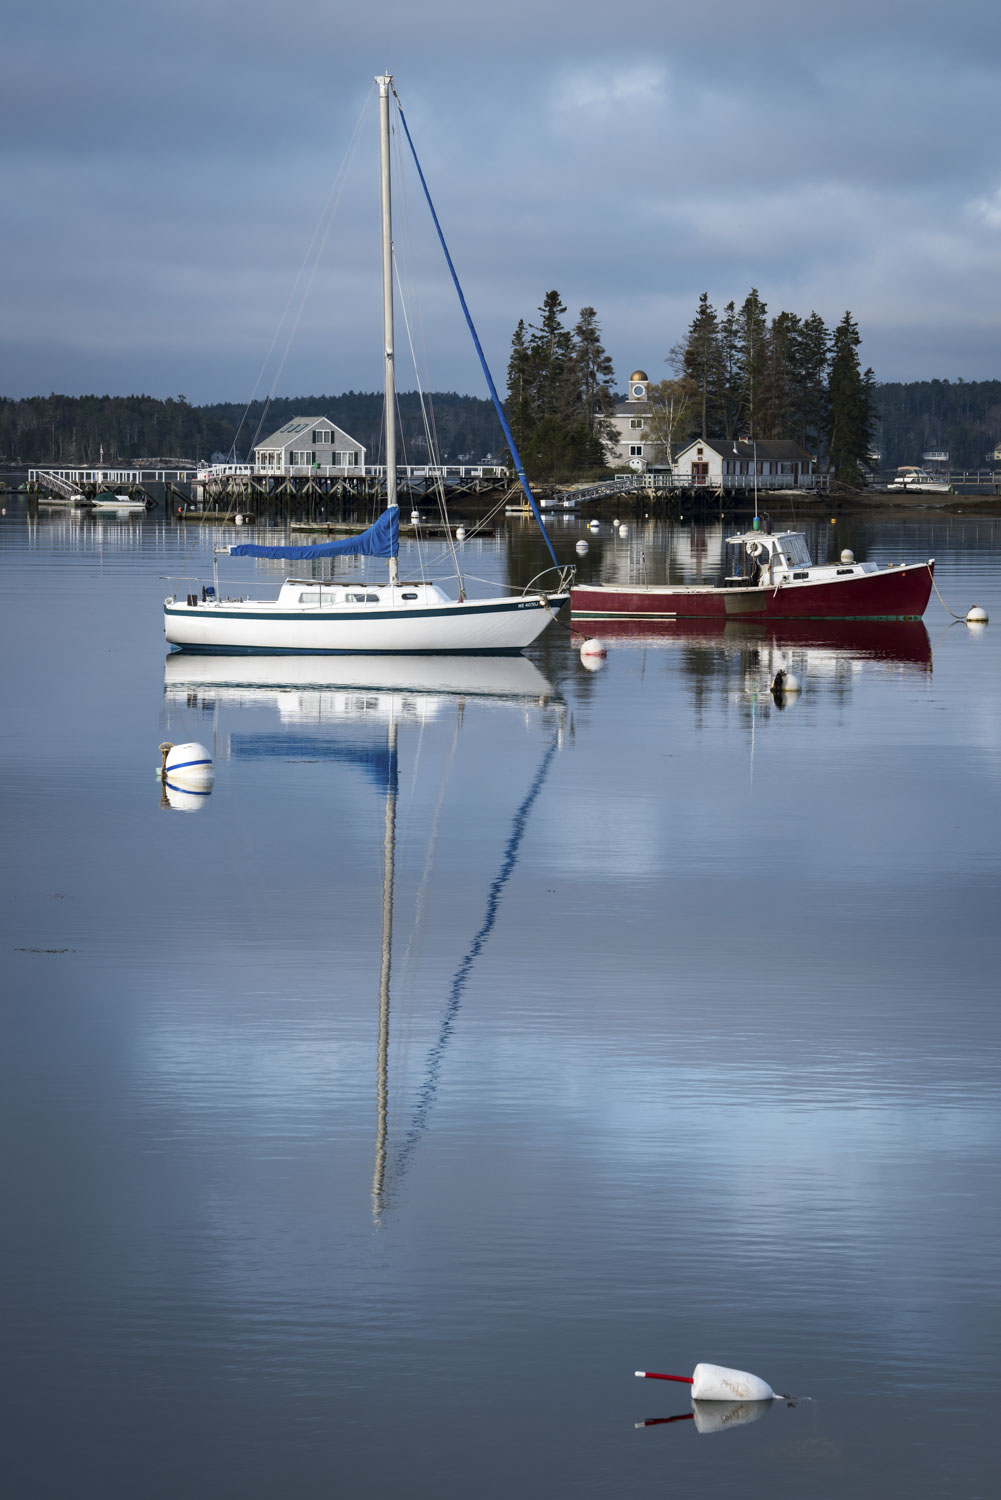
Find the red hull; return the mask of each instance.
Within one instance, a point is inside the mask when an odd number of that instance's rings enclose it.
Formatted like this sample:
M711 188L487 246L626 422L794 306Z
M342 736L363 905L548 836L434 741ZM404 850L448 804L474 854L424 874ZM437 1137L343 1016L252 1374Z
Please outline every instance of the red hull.
M743 619L772 620L919 620L927 607L932 586L934 565L931 561L833 580L784 584L780 587L724 588L645 585L622 587L610 585L576 585L571 591L571 609L573 616L597 619L631 618L635 620L686 618L709 620Z

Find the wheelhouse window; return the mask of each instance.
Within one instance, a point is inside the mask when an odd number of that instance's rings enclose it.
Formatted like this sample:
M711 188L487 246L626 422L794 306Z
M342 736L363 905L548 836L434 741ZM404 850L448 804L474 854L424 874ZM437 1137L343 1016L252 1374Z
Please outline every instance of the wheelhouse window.
M790 566L795 567L811 566L811 558L805 537L801 534L793 533L783 538L783 548Z

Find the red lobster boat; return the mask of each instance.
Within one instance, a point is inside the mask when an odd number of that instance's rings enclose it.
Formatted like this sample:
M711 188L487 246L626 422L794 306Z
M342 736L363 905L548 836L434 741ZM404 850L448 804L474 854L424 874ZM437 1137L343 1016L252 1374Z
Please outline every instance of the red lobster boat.
M641 620L752 618L770 620L920 620L928 603L933 582L934 560L885 566L869 562L858 563L849 551L842 552L839 563L813 564L804 533L751 531L727 539L727 546L736 552L733 568L723 585L658 585L580 584L571 589L571 615L580 620L622 619Z

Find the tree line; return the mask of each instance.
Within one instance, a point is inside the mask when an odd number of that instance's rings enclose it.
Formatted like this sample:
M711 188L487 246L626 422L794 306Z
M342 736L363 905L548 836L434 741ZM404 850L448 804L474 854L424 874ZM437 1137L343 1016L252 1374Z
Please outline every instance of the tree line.
M583 307L572 330L563 322L567 309L557 290L550 290L538 310L539 322L527 324L521 318L514 332L508 368L506 414L515 441L529 475L560 480L605 470L607 459L605 443L612 430L608 419L615 406L613 365L603 346L595 308Z
M382 452L383 394L350 391L339 396L311 395L254 402L191 405L183 395L161 399L146 395L70 397L56 394L20 399L0 398L0 465L92 465L100 461L125 466L140 457L180 458L186 461L250 461L252 448L297 415L325 415L363 445L375 463ZM475 463L490 455L503 455L503 436L491 401L444 391L429 396L441 462ZM401 438L400 462L424 463L429 459L417 392L402 392L398 398Z
M860 366L858 326L849 311L832 331L815 311L805 318L783 310L768 321L766 305L753 288L739 308L731 300L719 315L704 292L685 337L666 357L676 376L651 384L646 440L660 445L665 460L690 437L795 439L818 459L826 459L837 478L852 485L862 482L876 419L874 375ZM572 330L563 321L567 310L557 290L546 293L534 324L520 320L511 339L506 409L512 432L530 475L560 480L600 471L608 462L606 445L613 432L609 419L616 404L612 363L603 347L595 308L585 306Z
M975 470L991 464L993 451L1001 441L1001 380L965 381L961 379L899 383L893 382L879 383L876 392L879 419L875 439L884 469L906 464L921 464L925 451L948 451L952 470Z
M794 440L820 461L827 461L836 479L853 486L863 481L877 415L874 371L861 368L858 351L861 342L858 326L849 310L833 330L815 311L806 317L783 310L768 320L766 305L753 287L739 308L731 299L720 317L704 292L684 340L670 351L668 358L677 378L657 383L651 393L654 405L654 429L667 442L680 442L691 436Z

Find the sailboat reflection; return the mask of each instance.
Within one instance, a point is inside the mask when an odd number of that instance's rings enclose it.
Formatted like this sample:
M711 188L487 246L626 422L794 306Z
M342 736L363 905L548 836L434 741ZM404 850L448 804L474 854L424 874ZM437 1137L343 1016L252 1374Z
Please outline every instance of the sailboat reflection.
M302 751L312 760L337 760L362 770L384 793L382 908L376 1083L377 1118L372 1189L373 1214L378 1224L408 1169L430 1117L445 1057L471 971L494 927L504 889L516 865L529 815L563 740L567 706L535 665L527 657L244 657L176 654L166 659L164 691L168 707L214 711L215 758L291 757ZM454 746L461 731L466 705L473 701L516 707L524 713L541 714L545 749L530 784L515 811L497 871L488 889L483 917L450 982L433 1042L429 1046L408 1129L392 1162L389 1149L389 1079L390 991L392 970L400 727L425 723L451 707L456 714ZM277 708L282 731L219 733L219 706ZM384 739L348 740L329 731L359 721L384 725Z
M728 1403L711 1401L692 1401L692 1411L665 1418L656 1418L637 1423L636 1427L646 1427L690 1421L694 1421L696 1429L701 1435L710 1435L726 1431L736 1427L749 1425L761 1419L774 1405L774 1401L765 1400Z

